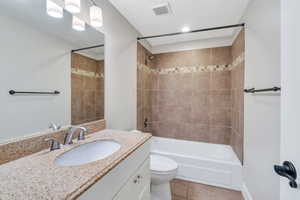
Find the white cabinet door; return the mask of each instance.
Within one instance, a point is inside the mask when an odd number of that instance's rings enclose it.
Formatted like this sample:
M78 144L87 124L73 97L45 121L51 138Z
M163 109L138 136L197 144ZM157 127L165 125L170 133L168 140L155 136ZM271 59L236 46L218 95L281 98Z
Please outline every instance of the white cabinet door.
M149 165L150 161L148 158L133 176L132 176L121 190L115 197L114 200L150 200L150 167Z
M138 186L138 192L139 196L138 199L141 200L150 200L150 183L151 179L150 168L150 159L147 159L143 165L138 173L138 176L140 176Z
M150 200L150 187L147 185L146 185L141 192L139 198L137 199L142 200Z

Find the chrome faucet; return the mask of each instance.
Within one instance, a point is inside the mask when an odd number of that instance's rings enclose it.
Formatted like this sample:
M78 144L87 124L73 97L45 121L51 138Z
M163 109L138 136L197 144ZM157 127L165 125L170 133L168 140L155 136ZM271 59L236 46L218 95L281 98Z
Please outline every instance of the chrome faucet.
M47 142L50 141L50 151L54 151L55 150L60 149L60 142L57 140L52 138L48 138L43 141Z
M84 127L78 126L80 127L76 126L75 127L71 127L68 131L65 136L64 143L64 145L71 144L73 144L72 139L73 139L73 135L79 130L78 141L80 140L84 140L85 139L85 135L87 131L88 130Z
M82 130L80 130L77 140L78 138L78 141L83 140L85 140L85 137L87 130L85 127L78 127Z
M50 123L49 128L53 130L53 131L57 131L61 129L61 125L57 125L54 123Z

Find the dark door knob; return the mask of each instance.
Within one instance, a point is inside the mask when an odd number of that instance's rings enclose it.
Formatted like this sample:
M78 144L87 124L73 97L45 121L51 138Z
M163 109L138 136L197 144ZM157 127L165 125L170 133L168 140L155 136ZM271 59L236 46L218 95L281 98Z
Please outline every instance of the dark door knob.
M276 165L274 167L275 172L279 175L284 177L288 178L290 182L289 183L290 187L295 188L299 187L298 186L296 181L297 177L297 174L296 169L292 163L288 161L284 161L282 166Z

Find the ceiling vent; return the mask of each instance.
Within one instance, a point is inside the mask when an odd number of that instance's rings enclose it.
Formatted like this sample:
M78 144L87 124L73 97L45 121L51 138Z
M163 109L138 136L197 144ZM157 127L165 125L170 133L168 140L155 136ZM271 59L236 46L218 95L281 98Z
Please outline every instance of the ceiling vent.
M171 8L169 3L167 3L169 2L165 3L155 6L152 8L156 16L165 15L170 14L171 12Z

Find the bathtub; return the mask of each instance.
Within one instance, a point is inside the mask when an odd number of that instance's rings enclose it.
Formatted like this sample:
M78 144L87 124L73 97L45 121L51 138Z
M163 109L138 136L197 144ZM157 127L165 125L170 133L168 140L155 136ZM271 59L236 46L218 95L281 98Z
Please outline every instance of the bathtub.
M202 142L196 142L181 140L156 137L152 137L151 149L151 153L164 156L171 158L177 162L179 166L178 171L177 178L189 181L211 185L240 191L242 187L242 165L230 145L211 144Z

